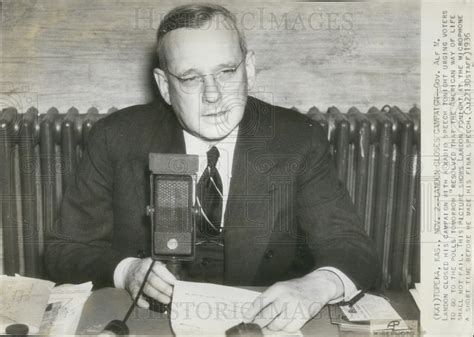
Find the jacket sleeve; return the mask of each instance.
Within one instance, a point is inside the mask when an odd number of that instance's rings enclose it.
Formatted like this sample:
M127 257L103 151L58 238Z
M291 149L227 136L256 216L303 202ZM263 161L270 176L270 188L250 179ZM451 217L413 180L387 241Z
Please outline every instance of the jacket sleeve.
M112 248L113 222L113 163L109 156L109 151L107 143L107 130L103 125L103 120L99 120L92 129L83 154L75 175L68 184L61 203L59 220L46 230L45 264L48 275L53 281L61 283L77 283L89 281L93 281L95 287L108 286L113 286L113 273L116 266L124 257L119 251Z
M337 177L328 152L329 145L323 129L315 122L307 124L311 131L310 141L304 156L305 160L302 172L298 177L297 214L299 224L306 234L307 244L314 256L316 263L315 269L329 266L337 268L350 278L359 290L365 290L378 285L380 278L380 270L373 243L365 232L354 206L346 189Z

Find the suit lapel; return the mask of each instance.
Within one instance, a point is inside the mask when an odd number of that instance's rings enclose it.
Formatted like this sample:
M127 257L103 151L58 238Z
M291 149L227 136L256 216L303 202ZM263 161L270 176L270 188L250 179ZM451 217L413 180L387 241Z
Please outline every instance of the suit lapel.
M272 131L271 124L272 119L261 113L261 106L259 102L251 97L249 97L243 119L240 124L234 154L232 172L232 176L224 221L225 261L225 284L252 284L258 271L259 261L264 254L268 241L264 239L255 240L259 237L265 237L272 225L270 211L269 173L276 164L268 154L267 143Z
M185 146L183 130L171 108L168 108L166 115L161 119L154 122L154 132L150 140L148 153L170 153L185 154Z
M150 123L151 127L149 132L145 132L139 140L138 146L146 150L132 159L130 164L135 182L134 185L138 200L146 200L146 203L149 203L150 186L148 181L149 177L148 158L148 153L172 153L185 154L185 145L183 131L181 126L177 120L171 108L162 104L155 104L154 107L162 111L156 111L156 118Z

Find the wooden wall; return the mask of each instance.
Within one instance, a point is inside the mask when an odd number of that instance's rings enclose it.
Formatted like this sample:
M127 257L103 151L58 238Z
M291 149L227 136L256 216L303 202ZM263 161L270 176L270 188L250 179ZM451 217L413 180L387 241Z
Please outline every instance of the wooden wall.
M344 111L353 105L365 112L370 106L398 105L404 112L420 102L420 37L419 6L415 4L375 3L277 3L273 2L238 4L220 2L236 13L238 19L244 26L249 46L256 54L258 73L256 91L259 96L274 104L306 110L314 105L323 111L334 105ZM162 16L177 2L149 0L69 0L5 0L2 7L0 44L1 55L0 90L0 108L13 105L23 112L28 106L36 106L42 113L54 105L62 112L75 105L83 113L91 106L96 106L102 113L112 106L119 108L148 101L157 93L151 74L154 58L153 50L156 30Z

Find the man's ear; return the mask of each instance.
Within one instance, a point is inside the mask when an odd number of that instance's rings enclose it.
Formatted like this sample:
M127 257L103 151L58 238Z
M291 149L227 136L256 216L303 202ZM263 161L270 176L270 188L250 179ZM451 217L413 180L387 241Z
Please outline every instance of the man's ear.
M253 51L251 50L247 52L245 64L246 68L247 80L247 86L249 91L252 89L255 83L256 77L255 59L255 55Z
M154 68L154 77L161 95L166 102L170 105L171 105L170 101L169 88L169 84L166 75L162 69L158 68Z

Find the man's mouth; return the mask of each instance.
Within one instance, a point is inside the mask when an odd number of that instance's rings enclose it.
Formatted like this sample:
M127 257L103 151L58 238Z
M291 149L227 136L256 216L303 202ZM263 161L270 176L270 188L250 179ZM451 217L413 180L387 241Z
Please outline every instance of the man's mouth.
M226 110L224 111L222 111L214 113L207 114L201 115L204 117L216 118L223 117L228 111Z

